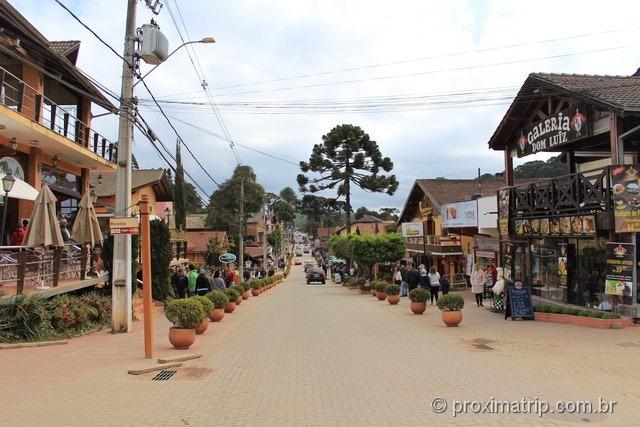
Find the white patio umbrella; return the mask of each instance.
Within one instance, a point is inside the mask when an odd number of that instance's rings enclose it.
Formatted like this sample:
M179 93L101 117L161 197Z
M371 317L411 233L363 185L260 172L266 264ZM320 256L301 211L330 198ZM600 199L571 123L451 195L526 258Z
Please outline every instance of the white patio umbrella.
M64 241L60 229L56 214L56 198L47 185L43 185L35 201L35 205L31 215L30 222L23 242L23 246L31 247L48 246L64 246Z
M102 242L103 238L98 220L96 214L95 209L92 203L89 192L85 192L78 205L78 211L72 229L71 238L78 243L89 243L93 246L95 246L96 242Z
M24 181L14 176L15 181L12 189L7 196L10 198L28 200L35 201L38 195L38 191L33 187ZM0 172L0 181L5 177L5 173Z

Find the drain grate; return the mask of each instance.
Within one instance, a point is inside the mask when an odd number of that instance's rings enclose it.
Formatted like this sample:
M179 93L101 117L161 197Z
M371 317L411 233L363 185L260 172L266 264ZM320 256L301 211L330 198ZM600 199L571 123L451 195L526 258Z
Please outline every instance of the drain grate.
M152 380L157 381L165 381L171 378L178 371L174 370L161 370L156 376L152 378Z
M494 350L494 348L489 346L485 344L479 343L475 343L474 346L475 347L480 350Z

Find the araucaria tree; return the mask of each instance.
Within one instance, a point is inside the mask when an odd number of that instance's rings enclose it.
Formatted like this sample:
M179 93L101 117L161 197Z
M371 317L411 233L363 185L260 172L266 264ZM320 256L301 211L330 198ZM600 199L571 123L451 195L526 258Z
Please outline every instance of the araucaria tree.
M303 173L297 176L297 181L302 192L317 192L336 189L338 197L345 196L345 214L347 234L351 232L351 193L353 185L370 192L384 192L390 195L394 194L398 187L398 183L395 175L385 175L380 172L390 172L393 168L393 164L389 157L383 157L376 142L369 137L360 127L346 124L334 127L327 135L322 136L322 143L314 145L312 153L308 162L300 161L300 167Z

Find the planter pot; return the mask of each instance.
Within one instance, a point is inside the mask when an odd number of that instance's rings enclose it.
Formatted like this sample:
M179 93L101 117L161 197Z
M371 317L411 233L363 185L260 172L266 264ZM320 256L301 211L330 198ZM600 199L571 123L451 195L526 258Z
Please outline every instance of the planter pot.
M398 304L400 300L400 296L398 295L388 295L387 298L388 303L392 305L394 305Z
M195 329L197 335L203 334L208 328L209 322L209 320L206 316L205 318L201 324Z
M216 322L220 321L223 319L225 311L224 308L214 308L214 309L210 315L209 318L211 321Z
M250 291L247 291L243 293L242 298L243 300L247 300L250 297L251 293Z
M560 314L550 313L534 312L535 320L538 321L560 323L566 323L576 325L602 329L619 329L630 326L632 322L630 318L611 319L602 319L578 316Z
M239 298L235 301L236 305L240 305L243 299L241 296L239 297L237 297Z
M415 314L420 314L420 315L424 313L426 309L426 302L411 302L410 307L411 311Z
M260 294L260 290L256 289L252 289L251 292L252 295L254 296L258 296Z
M444 323L445 323L447 327L457 327L462 320L463 316L461 311L442 311L442 319Z
M371 289L371 293L373 297L374 296L375 298L377 291L375 289Z
M224 309L225 313L232 313L236 308L236 303L234 302L230 302L226 304Z
M382 301L386 299L387 297L387 296L386 292L382 292L378 291L376 297L377 295L378 300Z
M172 345L177 349L188 349L194 342L196 337L196 333L195 329L185 329L181 328L171 327L169 333L169 340Z

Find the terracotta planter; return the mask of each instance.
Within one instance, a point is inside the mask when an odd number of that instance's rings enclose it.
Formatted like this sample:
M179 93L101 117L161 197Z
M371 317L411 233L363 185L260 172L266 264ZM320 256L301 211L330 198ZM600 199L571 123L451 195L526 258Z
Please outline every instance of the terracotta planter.
M172 345L177 349L188 349L194 342L196 337L196 333L195 329L185 329L181 328L171 327L169 333L169 340Z
M457 327L462 320L463 314L462 316L462 311L442 311L442 319L444 323L445 323L447 327Z
M375 297L377 292L375 289L371 289L371 295Z
M388 295L387 298L388 303L392 305L394 305L398 304L400 300L400 296L398 295Z
M377 295L378 300L382 301L386 299L387 297L387 296L386 292L382 292L378 291L376 297Z
M251 293L254 297L259 295L260 294L260 290L258 289L253 289L252 288Z
M216 322L220 321L223 319L225 312L224 308L214 308L214 309L210 315L209 318L211 321Z
M538 321L560 323L564 323L602 329L620 329L626 327L631 326L632 322L630 318L623 317L619 319L602 319L578 316L550 313L534 312L535 320Z
M201 324L195 329L197 335L203 334L208 328L209 322L209 320L206 316L205 318Z
M230 302L226 304L224 310L225 313L232 313L236 308L236 303L234 302Z
M236 305L240 305L243 299L240 295L236 301L235 300Z
M411 302L410 307L411 311L415 314L420 314L420 315L424 313L426 309L426 302Z
M246 300L250 297L251 293L250 291L245 291L242 296L243 301L244 300Z

